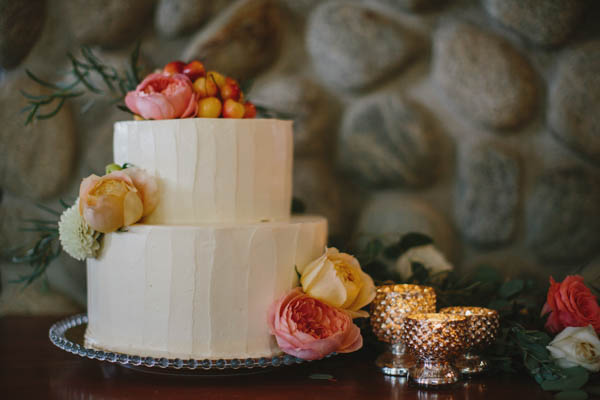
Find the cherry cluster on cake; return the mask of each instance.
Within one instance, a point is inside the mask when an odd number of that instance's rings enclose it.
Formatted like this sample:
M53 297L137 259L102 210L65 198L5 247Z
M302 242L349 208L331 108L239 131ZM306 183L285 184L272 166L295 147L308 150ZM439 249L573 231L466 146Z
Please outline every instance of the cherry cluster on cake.
M238 82L234 79L212 70L207 71L203 63L197 60L193 60L187 64L181 61L172 61L165 65L163 69L150 74L132 91L128 92L125 98L126 105L134 114L136 119L165 119L198 117L207 118L254 118L257 114L255 105L246 100Z

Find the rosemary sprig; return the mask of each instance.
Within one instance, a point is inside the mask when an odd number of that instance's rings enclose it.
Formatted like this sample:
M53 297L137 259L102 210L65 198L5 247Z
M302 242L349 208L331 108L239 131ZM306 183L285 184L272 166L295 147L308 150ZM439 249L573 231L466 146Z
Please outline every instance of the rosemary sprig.
M26 126L35 120L41 120L53 117L60 111L67 100L73 98L82 96L87 92L100 95L109 95L114 97L114 102L120 102L129 90L134 90L139 83L140 77L139 56L141 43L139 41L131 54L128 68L122 72L117 71L113 66L105 65L88 46L82 46L80 50L81 58L77 57L71 53L66 54L71 63L71 68L68 74L72 77L72 82L65 84L53 83L42 79L29 70L25 70L28 77L40 85L50 90L50 94L35 95L22 91L22 95L28 100L28 105L20 111L28 113L25 123ZM100 76L104 87L97 87L92 78ZM127 109L121 105L120 109Z
M7 257L10 262L18 264L28 264L32 269L30 273L20 277L10 282L21 284L27 287L37 279L44 275L49 265L60 255L62 250L59 239L58 223L61 213L53 209L41 204L37 204L37 207L51 215L51 219L25 219L22 221L28 225L21 228L21 231L36 232L40 233L39 237L30 248L18 248L8 252ZM71 206L60 199L61 206L66 209Z

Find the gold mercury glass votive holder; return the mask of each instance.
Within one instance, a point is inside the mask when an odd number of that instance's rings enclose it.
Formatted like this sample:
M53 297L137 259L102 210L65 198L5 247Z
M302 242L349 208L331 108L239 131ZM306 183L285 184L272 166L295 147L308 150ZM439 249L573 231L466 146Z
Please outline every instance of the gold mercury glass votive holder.
M436 387L453 384L459 381L460 373L449 361L463 352L467 346L466 339L469 326L467 317L460 315L436 313L414 313L405 316L402 337L409 351L414 355L417 360L416 364L409 369L408 377L410 381L425 387Z
M407 284L377 286L375 298L371 304L370 320L373 331L379 340L388 344L388 348L376 359L376 364L386 375L406 376L410 367L414 365L414 358L406 352L401 336L404 316L409 313L420 312L434 312L436 307L436 297L434 289L426 286Z
M488 365L487 361L477 354L477 352L492 344L496 339L500 326L499 314L496 310L480 307L447 307L440 310L443 313L467 316L469 328L468 331L466 353L460 356L454 361L454 365L465 375L470 375L482 373L487 369Z

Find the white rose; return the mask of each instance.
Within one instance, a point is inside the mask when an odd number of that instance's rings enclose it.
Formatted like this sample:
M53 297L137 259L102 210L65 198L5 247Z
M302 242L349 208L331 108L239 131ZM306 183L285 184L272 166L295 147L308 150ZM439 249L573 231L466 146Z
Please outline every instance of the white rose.
M327 248L323 255L306 266L301 272L300 282L305 293L330 305L347 311L353 318L360 317L367 317L368 313L359 309L370 303L375 295L375 287L372 278L362 271L359 263L356 258L348 254L341 253L335 248Z
M395 269L400 275L402 279L408 279L412 274L412 263L415 262L422 264L430 273L435 273L453 270L453 266L449 263L441 252L431 244L427 244L427 245L412 247L404 253L397 259Z
M547 348L550 352L552 357L561 368L568 368L576 366L581 366L593 372L600 372L600 341L596 333L591 325L584 327L567 327L554 338Z

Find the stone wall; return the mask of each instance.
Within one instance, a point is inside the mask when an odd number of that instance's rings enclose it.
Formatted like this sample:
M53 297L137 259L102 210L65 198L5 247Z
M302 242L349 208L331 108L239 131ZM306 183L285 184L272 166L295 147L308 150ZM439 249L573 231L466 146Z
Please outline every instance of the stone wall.
M508 275L524 273L544 279L551 273L559 278L576 267L592 263L598 269L600 247L600 6L589 0L358 0L352 1L280 0L203 1L189 0L39 0L24 2L0 0L0 120L0 155L0 248L7 249L32 237L18 230L21 218L44 215L34 205L36 201L57 208L59 198L74 200L81 177L101 170L112 158L112 122L129 117L97 95L73 102L55 118L25 127L18 111L25 103L18 90L38 91L25 76L26 67L47 78L56 80L67 66L66 52L85 44L93 45L105 60L124 64L135 40L142 38L143 63L154 68L174 59L202 58L208 66L255 83L249 95L255 102L295 116L295 194L307 204L309 212L326 214L336 241L416 230L430 234L458 268L465 270L482 263L498 266ZM50 287L82 304L85 300L85 271L82 265L63 256L50 270ZM48 310L22 300L14 307L6 284L22 267L2 266L3 295L0 299L0 312ZM70 303L49 295L40 297L38 288L32 288L34 303L54 301L57 309L68 309Z

